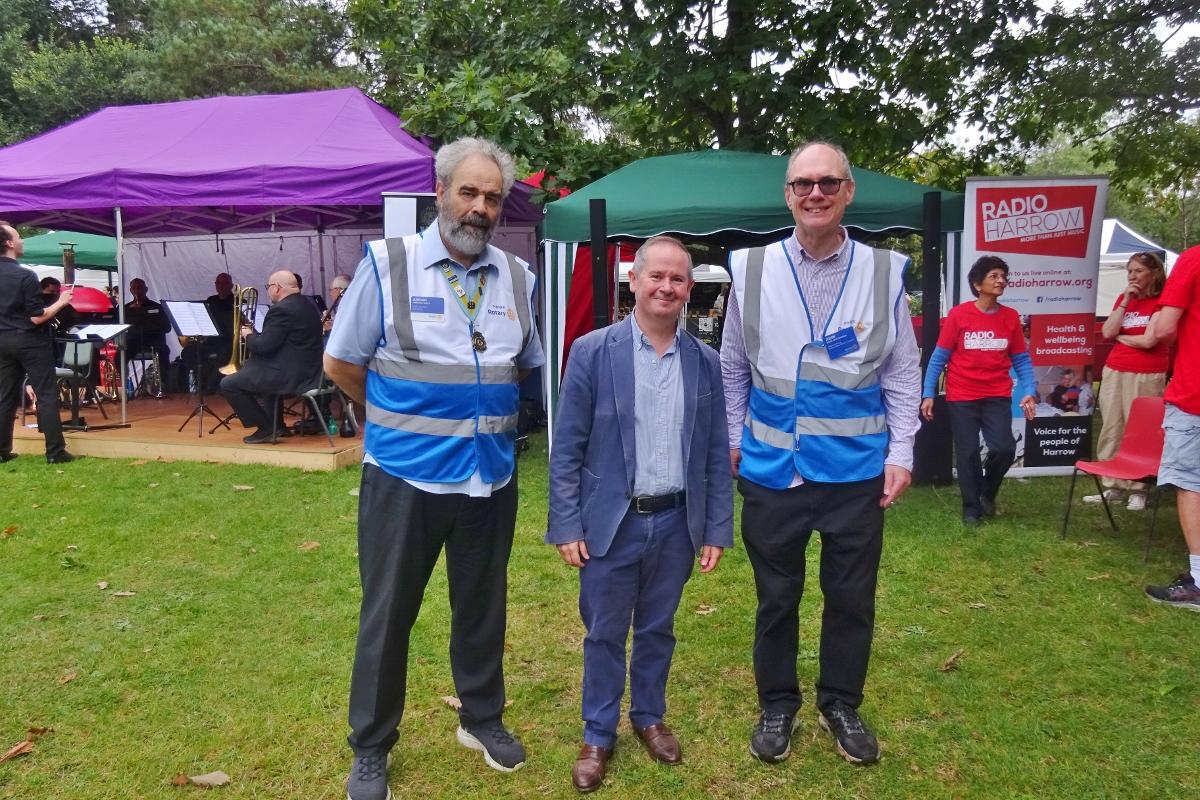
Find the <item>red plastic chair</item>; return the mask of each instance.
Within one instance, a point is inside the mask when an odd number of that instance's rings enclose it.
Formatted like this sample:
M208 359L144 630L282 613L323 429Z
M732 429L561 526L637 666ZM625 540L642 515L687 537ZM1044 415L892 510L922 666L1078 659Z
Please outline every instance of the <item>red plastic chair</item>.
M1139 397L1134 399L1116 455L1110 459L1102 461L1077 460L1074 468L1060 537L1065 539L1077 474L1081 471L1093 476L1111 526L1115 532L1117 528L1099 477L1154 483L1151 499L1152 510L1150 526L1146 537L1145 558L1148 560L1159 502L1160 489L1157 482L1165 435L1162 426L1165 410L1163 397Z

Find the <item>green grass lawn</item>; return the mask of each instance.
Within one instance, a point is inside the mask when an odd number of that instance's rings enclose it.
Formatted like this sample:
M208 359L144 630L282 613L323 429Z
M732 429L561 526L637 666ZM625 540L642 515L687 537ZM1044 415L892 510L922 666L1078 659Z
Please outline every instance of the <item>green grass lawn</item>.
M961 528L955 487L915 489L889 514L872 665L863 712L883 742L883 762L865 770L840 760L806 704L789 761L760 765L746 751L757 710L750 660L754 603L752 571L740 546L729 553L715 573L690 581L677 620L678 645L669 691L669 721L683 743L686 764L674 769L653 765L625 726L603 792L611 797L992 798L1173 798L1196 790L1199 616L1146 601L1140 587L1172 577L1187 564L1172 502L1163 511L1151 563L1140 560L1145 517L1121 510L1115 535L1097 507L1078 507L1067 542L1057 538L1067 486L1064 479L1011 480L1001 496L1001 517L974 532ZM191 796L203 789L171 786L172 776L224 771L232 778L213 798L342 798L347 761L345 708L359 597L355 536L357 468L331 474L256 467L88 459L60 468L26 455L0 468L0 753L23 738L28 727L53 727L28 755L0 764L0 798L89 800ZM495 772L454 741L455 715L440 698L454 693L447 662L448 609L444 571L436 570L413 639L408 705L391 775L398 797L573 797L568 771L578 747L582 628L576 610L577 577L542 540L546 513L545 437L521 459L521 504L510 574L507 723L520 734L531 756L526 768L510 776ZM801 684L815 680L820 595L813 585L802 610ZM938 670L958 650L956 669Z

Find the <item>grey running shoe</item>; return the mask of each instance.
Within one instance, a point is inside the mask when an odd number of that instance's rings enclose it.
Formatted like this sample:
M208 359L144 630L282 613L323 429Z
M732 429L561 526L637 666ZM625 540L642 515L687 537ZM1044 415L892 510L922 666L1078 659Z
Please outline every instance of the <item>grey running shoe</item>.
M870 764L878 761L880 755L879 746L875 736L863 723L856 710L842 701L834 700L829 706L821 711L818 718L820 727L834 736L838 752L849 761L856 764Z
M765 762L773 763L785 760L790 754L790 737L800 723L795 715L762 711L759 721L752 733L749 747L751 755Z
M525 750L519 740L505 728L499 719L467 728L460 726L456 733L459 743L470 749L482 752L487 765L502 772L513 772L524 765L526 758Z
M389 758L387 755L355 756L346 787L348 800L392 800L393 796L387 782L387 770Z
M1168 586L1147 586L1144 591L1151 600L1167 605L1177 607L1196 612L1200 612L1200 590L1190 573L1182 573Z

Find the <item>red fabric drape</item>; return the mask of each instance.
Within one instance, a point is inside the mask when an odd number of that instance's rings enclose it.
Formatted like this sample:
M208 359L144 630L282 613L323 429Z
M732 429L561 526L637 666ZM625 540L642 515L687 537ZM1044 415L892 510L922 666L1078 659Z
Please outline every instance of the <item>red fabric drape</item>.
M593 292L591 262L592 255L590 245L582 245L577 248L572 274L565 318L562 370L564 375L571 347L576 339L593 330ZM618 250L617 246L610 245L607 249L608 279L609 319L612 320L612 305L611 301L614 291L613 283L615 272L613 268ZM636 245L622 243L619 247L621 261L632 261L637 249Z

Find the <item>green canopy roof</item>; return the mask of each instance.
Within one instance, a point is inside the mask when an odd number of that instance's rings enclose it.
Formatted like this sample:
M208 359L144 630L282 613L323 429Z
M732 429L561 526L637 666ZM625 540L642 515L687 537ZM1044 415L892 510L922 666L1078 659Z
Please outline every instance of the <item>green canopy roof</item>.
M584 241L590 238L589 199L606 199L608 237L642 239L665 232L700 237L720 234L738 240L779 233L795 226L784 199L787 156L775 156L727 150L711 150L647 158L636 161L547 206L544 229L547 240L565 242ZM936 189L856 167L853 171L856 184L855 198L845 213L844 225L871 233L919 231L923 228L923 194ZM962 230L963 195L943 192L942 230Z
M116 271L116 238L92 234L61 231L57 231L24 239L24 254L20 260L24 263L47 265L62 265L64 243L74 243L75 263L76 268L101 269L111 271Z

